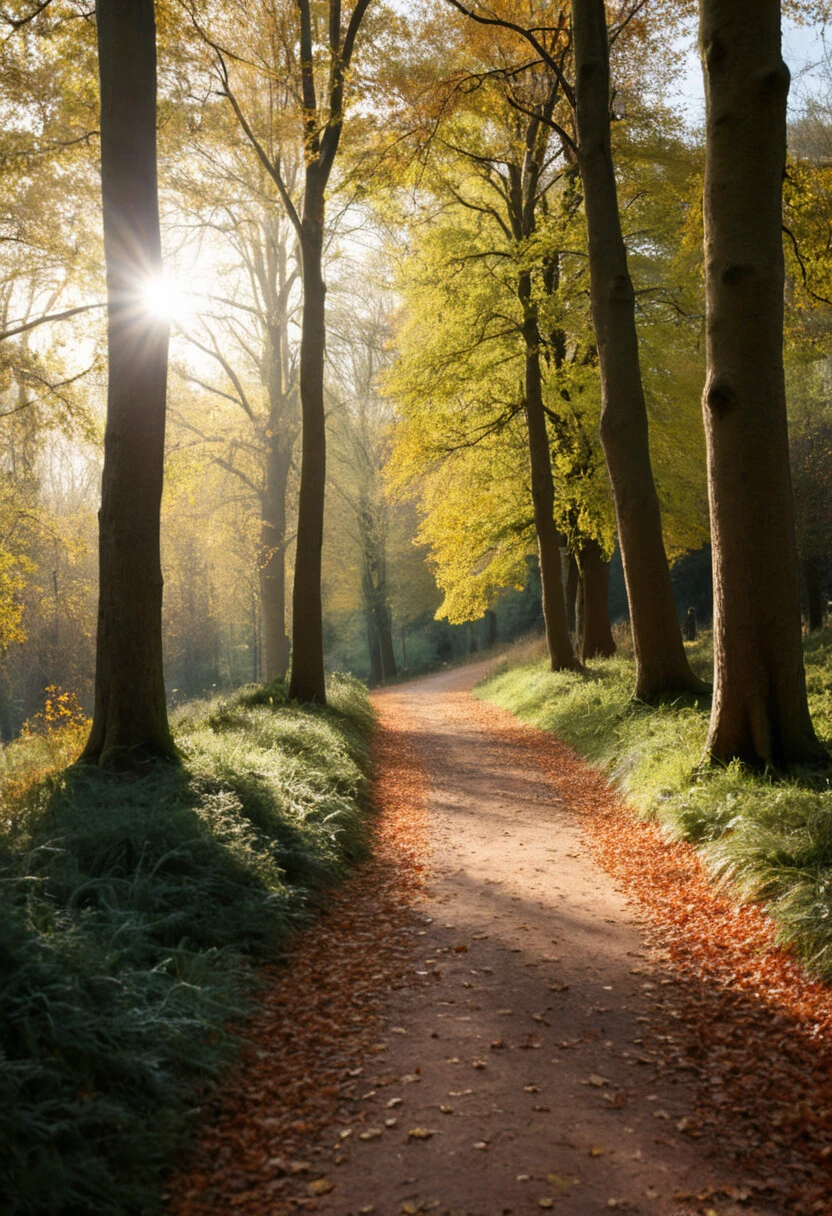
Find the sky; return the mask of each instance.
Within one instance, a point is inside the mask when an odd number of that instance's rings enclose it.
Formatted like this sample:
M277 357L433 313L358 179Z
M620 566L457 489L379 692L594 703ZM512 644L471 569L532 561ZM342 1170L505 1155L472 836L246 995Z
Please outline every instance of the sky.
M792 113L799 104L801 95L812 86L813 68L824 58L824 37L826 33L826 45L832 48L832 30L826 32L823 27L816 25L796 26L793 21L783 20L783 57L791 72L790 108ZM701 125L704 121L704 95L701 70L696 43L696 32L694 27L685 41L687 54L685 75L680 88L691 126Z

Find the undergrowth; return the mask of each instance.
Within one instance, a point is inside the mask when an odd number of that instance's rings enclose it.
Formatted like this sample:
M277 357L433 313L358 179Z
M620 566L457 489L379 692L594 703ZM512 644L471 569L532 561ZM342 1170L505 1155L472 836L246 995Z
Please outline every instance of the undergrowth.
M366 852L368 805L366 790L371 712L365 690L348 677L332 677L327 711L287 704L283 684L246 689L234 696L184 706L173 718L174 733L186 758L183 767L157 765L139 777L65 765L84 736L78 722L40 723L1 753L0 788L4 796L0 843L0 1205L4 1213L115 1216L161 1211L160 1178L211 1080L234 1052L233 1024L245 1011L255 980L252 962L259 954L274 953L309 917L324 891Z
M733 886L739 898L759 901L777 922L779 943L793 947L817 975L832 981L832 788L828 779L809 772L778 778L751 773L738 764L703 771L700 767L708 727L709 699L689 697L652 707L633 701L634 670L628 653L593 663L587 676L549 672L539 645L536 654L507 655L498 670L478 689L478 694L542 729L551 730L609 775L630 803L643 817L657 817L670 833L695 845L717 880ZM810 707L819 737L832 746L832 627L806 639L805 658ZM711 638L704 634L698 643L687 645L693 666L702 677L710 678L712 663Z

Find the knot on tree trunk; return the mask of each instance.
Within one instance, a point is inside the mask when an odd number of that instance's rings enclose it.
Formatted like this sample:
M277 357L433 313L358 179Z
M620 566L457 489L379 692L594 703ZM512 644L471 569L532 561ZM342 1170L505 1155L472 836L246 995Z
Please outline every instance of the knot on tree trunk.
M751 264L731 263L722 270L721 277L723 283L728 286L739 286L755 276L756 272L756 268Z
M724 43L718 36L715 35L704 42L702 50L703 57L707 70L710 71L717 69L724 63L728 56L727 48Z
M725 382L715 382L706 389L706 403L710 412L718 416L723 415L733 407L736 401L736 394L733 388Z
M791 74L785 62L781 61L777 67L764 72L759 79L757 90L758 94L762 100L781 102L788 92L791 80Z

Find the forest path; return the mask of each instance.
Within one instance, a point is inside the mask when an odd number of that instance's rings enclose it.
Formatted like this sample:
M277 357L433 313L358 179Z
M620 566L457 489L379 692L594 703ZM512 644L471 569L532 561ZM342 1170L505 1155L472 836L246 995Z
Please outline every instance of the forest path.
M306 1209L324 1216L527 1216L548 1208L568 1216L617 1211L647 1216L832 1216L832 999L829 988L807 978L796 962L773 947L773 926L756 908L738 908L714 891L692 849L665 840L657 827L636 822L604 779L559 740L470 695L489 664L479 663L379 692L374 698L380 719L374 742L374 792L379 811L374 854L328 901L319 919L294 942L287 959L266 969L264 990L241 1062L202 1109L202 1133L182 1171L169 1179L169 1216L232 1214L284 1216Z
M727 1197L744 1193L740 1179L716 1159L712 1142L685 1137L676 1129L695 1124L692 1074L672 1063L651 1033L656 996L678 981L662 953L645 941L640 916L586 849L569 795L540 755L548 739L469 695L487 665L477 664L382 692L374 698L384 730L408 733L429 776L427 795L430 879L423 896L424 924L416 937L418 988L407 987L389 1008L383 1071L346 1113L339 1168L328 1173L337 1187L319 1203L319 1211L345 1216L349 1213L451 1212L473 1216L519 1215L551 1208L570 1216L619 1210L631 1213L719 1212L739 1209ZM746 1213L774 1210L742 1204Z

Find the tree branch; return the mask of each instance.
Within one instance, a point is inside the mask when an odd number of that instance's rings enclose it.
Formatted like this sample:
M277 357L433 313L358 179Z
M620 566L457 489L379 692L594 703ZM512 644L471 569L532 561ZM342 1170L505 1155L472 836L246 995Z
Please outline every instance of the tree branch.
M29 331L43 324L66 319L97 309L106 307L106 302L98 302L79 306L55 313L50 313L0 332L0 341L8 339Z

